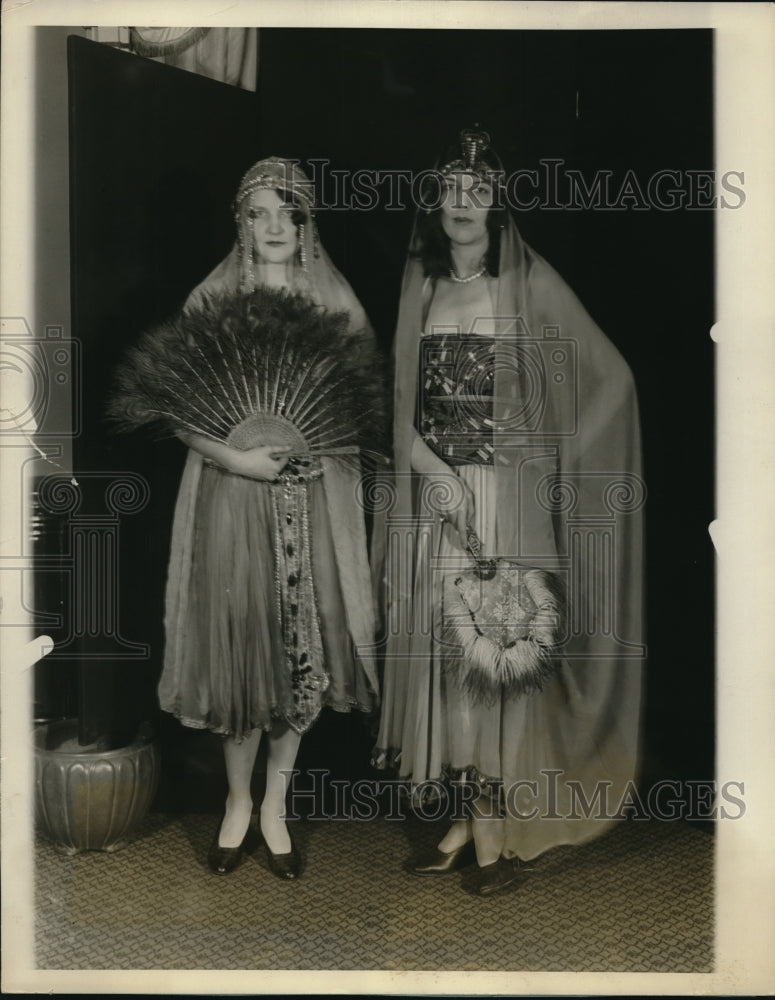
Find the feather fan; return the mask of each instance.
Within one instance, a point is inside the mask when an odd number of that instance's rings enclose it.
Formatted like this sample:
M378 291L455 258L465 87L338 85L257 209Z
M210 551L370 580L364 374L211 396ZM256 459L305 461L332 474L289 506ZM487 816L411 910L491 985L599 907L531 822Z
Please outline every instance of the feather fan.
M118 368L108 416L121 431L147 427L165 435L186 430L243 449L263 444L291 445L293 457L337 455L357 461L357 455L386 455L386 412L384 392L374 352L364 337L348 330L349 313L329 311L297 293L263 287L250 294L211 294L143 335Z

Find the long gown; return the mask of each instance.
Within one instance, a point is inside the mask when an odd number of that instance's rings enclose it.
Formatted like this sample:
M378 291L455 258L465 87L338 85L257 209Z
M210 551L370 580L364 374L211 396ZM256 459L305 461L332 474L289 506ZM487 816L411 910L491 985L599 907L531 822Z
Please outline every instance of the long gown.
M513 736L522 728L517 699L476 697L461 684L459 649L449 645L444 636L445 599L449 580L472 565L453 524L435 517L433 491L439 488L435 479L421 477L418 483L419 507L431 514L424 519L424 544L417 546L418 560L415 568L414 609L427 608L427 622L415 621L415 627L429 629L431 637L430 653L439 687L439 715L428 729L436 731L424 748L428 763L425 789L418 759L410 770L405 750L383 750L379 764L398 764L401 772L414 774L419 799L437 794L436 777L475 782L480 788L498 795L503 781L503 762L513 755ZM473 492L475 504L472 524L486 554L502 552L497 532L495 475L492 466L491 436L485 423L492 413L493 361L497 345L485 336L454 338L425 331L420 366L425 392L417 429L426 443ZM462 385L455 378L466 365L459 360L467 354L477 359L475 386ZM518 497L514 497L514 513L517 517ZM443 398L448 391L449 405Z
M576 843L599 835L615 821L637 775L642 667L641 515L645 492L641 480L637 405L629 368L555 271L522 242L511 220L502 240L500 278L488 279L499 335L512 334L523 361L540 356L544 381L538 407L520 434L495 436L492 463L459 465L454 470L470 484L476 497L476 526L488 554L517 557L560 573L568 586L571 617L565 662L540 690L487 703L472 700L457 684L454 671L446 669L440 637L444 574L467 565L453 528L422 510L424 480L409 471L417 398L422 389L418 345L428 311L428 284L416 259L407 262L396 343L396 471L393 508L387 516L388 637L375 764L391 765L420 792L423 784L463 775L487 788L497 787L506 817L504 855L528 860L555 845ZM493 413L509 394L530 401L523 363L495 377ZM413 574L390 571L391 553L413 553ZM429 592L432 627L423 622Z

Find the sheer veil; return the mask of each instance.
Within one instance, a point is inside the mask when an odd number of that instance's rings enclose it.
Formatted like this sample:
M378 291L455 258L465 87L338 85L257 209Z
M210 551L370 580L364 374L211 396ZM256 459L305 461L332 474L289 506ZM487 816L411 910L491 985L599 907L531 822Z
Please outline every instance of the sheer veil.
M351 318L351 330L371 335L371 330L365 313L349 284L333 263L320 241L314 214L314 191L311 183L294 161L272 157L260 161L248 170L241 181L234 204L237 238L229 253L191 292L187 304L194 303L200 295L221 291L247 292L256 287L256 271L249 244L250 238L248 212L251 192L264 188L271 188L292 198L302 218L297 225L299 246L292 265L289 289L304 294L329 310L347 312Z
M564 820L574 801L574 781L588 799L604 784L614 808L637 775L642 674L644 658L642 516L644 502L637 400L630 368L556 271L523 241L509 211L503 213L498 275L487 277L500 344L493 408L498 537L502 556L557 572L565 580L570 599L570 629L566 644L569 663L544 691L521 698L521 732L513 735L514 757L504 764L504 781L535 781L546 793L536 820L507 825L506 853L527 859L558 843L572 843L597 835L607 824L599 815ZM399 773L419 782L440 777L443 765L437 743L443 727L441 666L433 654L431 636L414 627L411 606L421 600L418 582L387 562L388 620L398 624L388 633L383 689L384 708L377 745L378 758L398 755ZM394 419L395 475L387 532L404 540L386 544L387 552L413 548L405 527L419 516L417 480L410 467L417 399L419 346L434 285L415 253L419 228L416 219L404 273L394 349L395 359ZM547 807L560 814L547 820Z

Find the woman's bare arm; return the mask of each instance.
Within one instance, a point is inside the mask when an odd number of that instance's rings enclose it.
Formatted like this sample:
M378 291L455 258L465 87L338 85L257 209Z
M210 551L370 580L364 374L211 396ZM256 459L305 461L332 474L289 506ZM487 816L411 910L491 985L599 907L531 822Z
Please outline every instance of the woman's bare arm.
M274 481L285 466L290 452L290 446L283 447L270 445L264 445L243 451L201 435L180 431L177 436L189 447L196 451L205 458L213 462L230 472L263 481Z
M475 512L475 498L472 490L447 464L432 451L415 430L413 436L411 460L413 470L427 477L441 482L446 480L450 484L451 498L450 508L444 512L445 516L457 530L463 544L466 542L467 524L471 523ZM457 493L462 489L462 494Z

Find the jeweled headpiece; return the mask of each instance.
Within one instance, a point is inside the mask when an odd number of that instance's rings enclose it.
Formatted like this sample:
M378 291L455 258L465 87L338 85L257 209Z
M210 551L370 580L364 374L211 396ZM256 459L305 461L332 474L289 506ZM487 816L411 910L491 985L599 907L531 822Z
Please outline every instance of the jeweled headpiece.
M477 129L465 129L460 132L459 141L461 155L451 159L440 168L441 174L445 176L451 173L472 173L493 183L497 182L502 172L482 157L490 148L490 137L488 133Z
M255 163L245 174L240 183L234 203L235 213L239 215L239 209L242 202L256 191L264 189L277 189L287 192L295 197L311 212L314 207L314 186L294 161L271 157Z
M239 286L242 291L251 291L255 288L256 276L256 253L247 201L255 191L268 189L282 191L294 198L306 211L308 219L297 223L298 248L298 263L304 273L308 269L308 250L316 259L319 255L317 229L314 222L314 187L312 183L294 161L271 156L256 163L246 172L241 181L233 205L237 229L237 256L239 271Z

